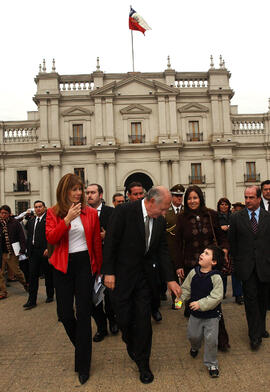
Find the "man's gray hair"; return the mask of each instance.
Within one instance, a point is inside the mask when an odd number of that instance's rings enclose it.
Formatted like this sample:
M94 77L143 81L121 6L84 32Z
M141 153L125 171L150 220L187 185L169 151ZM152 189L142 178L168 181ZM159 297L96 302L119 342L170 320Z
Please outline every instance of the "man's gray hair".
M156 202L158 204L162 202L164 196L164 192L160 189L157 187L151 187L146 194L145 198L148 202L149 201L154 198L154 199Z

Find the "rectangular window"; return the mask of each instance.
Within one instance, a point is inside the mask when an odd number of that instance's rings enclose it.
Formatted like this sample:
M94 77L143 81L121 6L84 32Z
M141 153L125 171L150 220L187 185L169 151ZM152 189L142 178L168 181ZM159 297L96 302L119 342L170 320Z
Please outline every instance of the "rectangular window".
M86 139L83 135L83 125L81 124L73 124L72 129L73 131L72 136L70 142L70 144L75 146L80 145L85 145L86 143Z
M74 168L74 174L76 174L82 181L84 185L85 183L85 175L84 168Z
M203 178L201 168L201 164L199 163L192 163L191 166L191 170L190 183L193 184L203 183Z
M256 163L254 162L246 162L246 181L256 181Z
M202 141L203 139L202 133L200 133L199 126L199 121L189 121L189 129L188 140L191 141Z
M15 184L13 184L14 191L17 192L25 192L30 190L30 185L27 179L27 170L20 170L22 171L17 171L17 180Z
M142 143L144 142L144 138L142 134L142 126L141 122L132 122L131 125L131 134L129 140L130 138L130 143Z
M27 210L29 207L30 209L30 200L15 200L15 211L16 215L18 215L23 212Z

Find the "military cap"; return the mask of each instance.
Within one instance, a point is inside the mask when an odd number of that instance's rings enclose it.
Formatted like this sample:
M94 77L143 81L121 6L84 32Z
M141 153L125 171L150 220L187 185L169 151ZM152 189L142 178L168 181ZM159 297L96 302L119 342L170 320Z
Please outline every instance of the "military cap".
M174 185L170 190L171 194L174 195L183 195L185 191L185 189L183 185L181 184L176 184L178 185Z
M231 205L234 207L238 207L245 208L245 204L244 204L240 202L236 202Z

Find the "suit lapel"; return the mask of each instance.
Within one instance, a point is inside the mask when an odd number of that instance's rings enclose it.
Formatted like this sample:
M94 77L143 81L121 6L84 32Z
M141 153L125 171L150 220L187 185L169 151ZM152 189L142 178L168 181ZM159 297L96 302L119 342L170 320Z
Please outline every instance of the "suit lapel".
M254 234L254 232L253 232L249 216L248 211L246 208L244 211L243 209L242 219L243 217L243 222L252 233Z
M136 202L136 206L135 211L136 217L138 221L139 230L144 241L145 244L145 227L144 222L142 209L141 200L138 200L138 203L137 201L133 202L135 204Z
M258 227L257 234L261 231L262 231L265 225L265 216L266 212L265 210L261 208L260 210L259 217Z

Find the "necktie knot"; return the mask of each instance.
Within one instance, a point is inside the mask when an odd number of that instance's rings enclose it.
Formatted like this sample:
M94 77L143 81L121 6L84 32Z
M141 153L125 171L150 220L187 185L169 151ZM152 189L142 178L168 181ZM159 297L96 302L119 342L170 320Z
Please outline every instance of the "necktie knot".
M179 207L177 207L176 210L176 214L178 215L180 211Z

